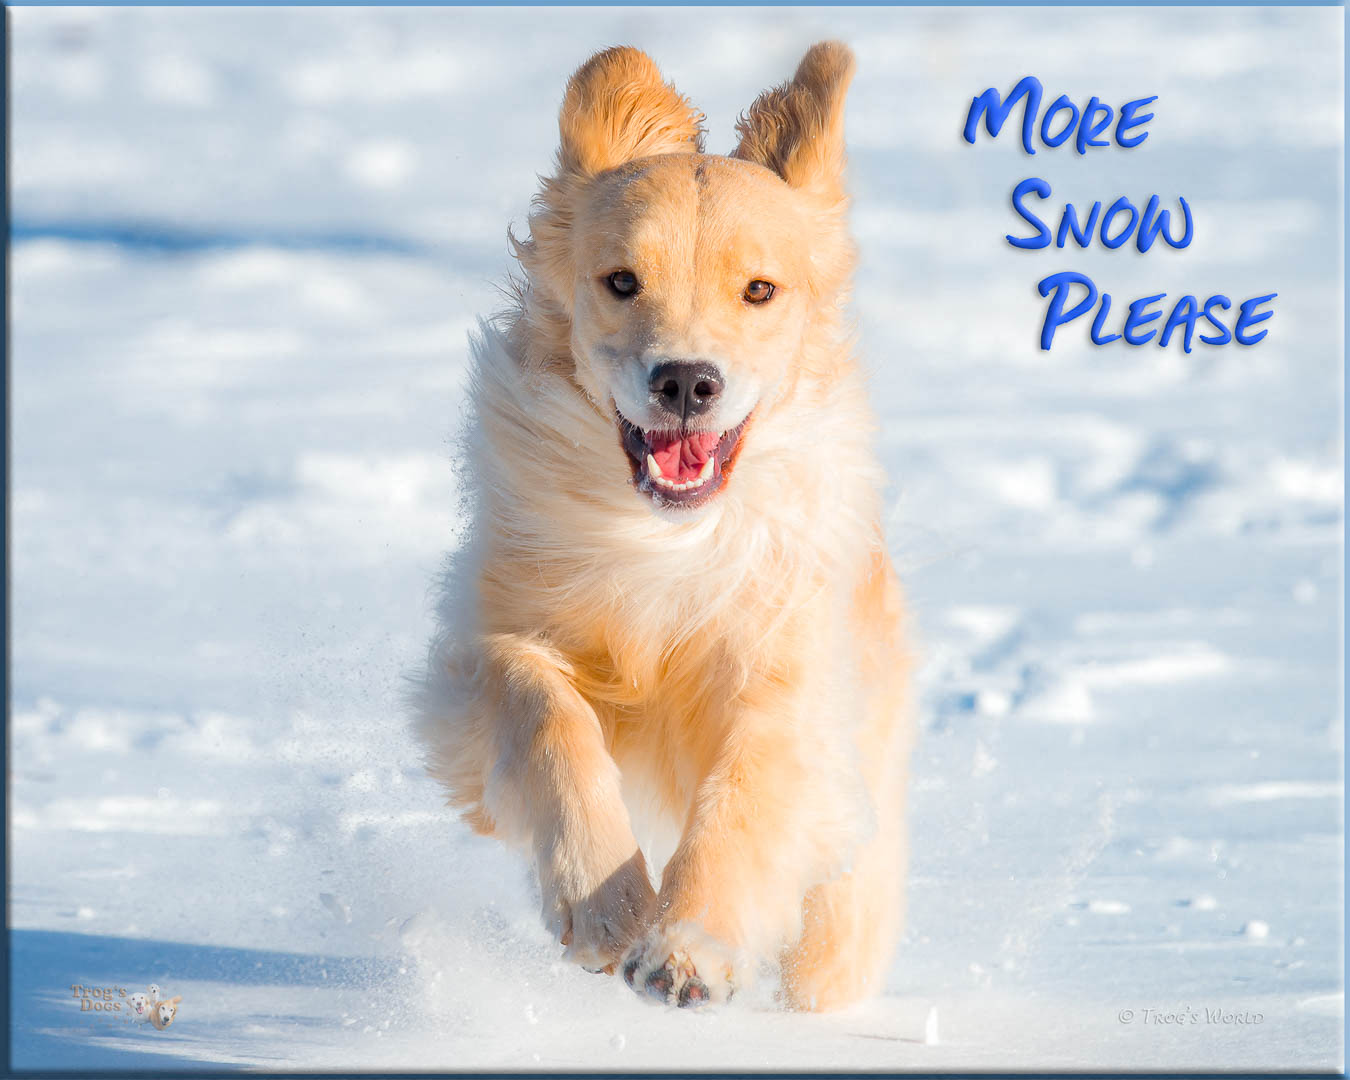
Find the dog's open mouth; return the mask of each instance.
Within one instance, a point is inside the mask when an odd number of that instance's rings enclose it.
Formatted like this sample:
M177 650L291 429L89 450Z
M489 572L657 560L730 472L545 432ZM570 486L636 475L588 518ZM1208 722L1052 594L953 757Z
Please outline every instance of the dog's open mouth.
M694 506L703 504L724 486L739 448L740 439L749 418L726 432L643 431L619 415L618 420L623 448L630 457L636 487L662 505Z

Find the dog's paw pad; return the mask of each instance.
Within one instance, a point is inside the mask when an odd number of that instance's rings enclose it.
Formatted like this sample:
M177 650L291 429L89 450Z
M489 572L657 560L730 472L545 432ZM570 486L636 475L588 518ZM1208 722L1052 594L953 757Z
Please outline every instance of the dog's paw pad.
M694 1008L730 1000L734 991L733 965L727 952L706 937L668 928L662 932L656 932L629 953L621 967L625 984L641 995L679 1008Z
M680 1008L693 1007L698 1007L710 1000L710 991L706 984L695 975L685 982L678 995L678 1004Z
M667 964L650 972L645 980L644 984L647 994L662 1001L666 1001L675 985L677 980L668 960Z
M640 956L635 955L624 964L623 971L623 979L630 988L634 988L634 984L636 973L640 965Z

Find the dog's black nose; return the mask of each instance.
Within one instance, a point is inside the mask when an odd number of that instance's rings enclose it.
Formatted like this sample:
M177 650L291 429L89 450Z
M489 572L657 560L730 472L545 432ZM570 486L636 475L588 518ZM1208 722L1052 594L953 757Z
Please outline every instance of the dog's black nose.
M717 368L708 364L681 362L668 362L658 366L652 373L649 383L653 403L683 421L708 410L724 388L724 382Z

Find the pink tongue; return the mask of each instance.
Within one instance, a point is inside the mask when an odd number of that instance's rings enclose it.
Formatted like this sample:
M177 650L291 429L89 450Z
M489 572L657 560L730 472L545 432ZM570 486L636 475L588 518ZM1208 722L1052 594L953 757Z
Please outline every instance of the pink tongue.
M721 437L715 433L697 433L684 436L678 434L652 433L648 436L650 452L660 468L663 476L675 482L685 482L698 476L706 461L713 455Z

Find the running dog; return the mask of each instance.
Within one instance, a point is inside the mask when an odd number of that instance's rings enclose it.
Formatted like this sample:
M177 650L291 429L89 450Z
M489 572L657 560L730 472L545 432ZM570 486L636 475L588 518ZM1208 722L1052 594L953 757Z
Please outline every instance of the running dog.
M882 535L882 471L872 448L873 422L846 312L854 259L845 187L844 102L855 64L845 45L821 42L807 52L791 81L761 94L738 123L739 142L728 157L703 152L702 116L636 48L610 48L582 64L565 88L556 165L533 203L527 239L511 240L522 271L509 311L483 326L475 344L465 484L472 526L449 574L416 712L430 770L473 829L524 847L536 865L545 921L575 963L621 976L638 992L679 1006L725 1001L764 968L777 968L788 1008L831 1009L881 989L902 917L908 755L914 736L901 596Z

